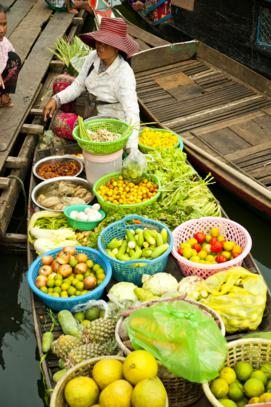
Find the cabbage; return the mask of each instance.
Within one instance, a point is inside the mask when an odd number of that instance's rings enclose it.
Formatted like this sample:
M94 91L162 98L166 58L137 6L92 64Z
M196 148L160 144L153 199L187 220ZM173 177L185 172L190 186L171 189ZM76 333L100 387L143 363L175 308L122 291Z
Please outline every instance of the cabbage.
M134 292L134 289L138 287L134 284L129 282L120 282L115 284L114 284L109 291L107 295L110 301L118 305L129 302L134 303L138 301L137 297Z
M69 239L65 240L63 239L55 240L51 238L45 238L41 237L41 238L36 239L33 245L38 255L42 255L49 250L51 250L59 247L72 246L78 246L80 245L78 241Z
M142 278L143 288L148 290L152 292L152 294L156 295L161 296L167 293L173 293L177 291L178 287L178 283L175 277L168 273L162 272L156 274L152 276L143 274Z

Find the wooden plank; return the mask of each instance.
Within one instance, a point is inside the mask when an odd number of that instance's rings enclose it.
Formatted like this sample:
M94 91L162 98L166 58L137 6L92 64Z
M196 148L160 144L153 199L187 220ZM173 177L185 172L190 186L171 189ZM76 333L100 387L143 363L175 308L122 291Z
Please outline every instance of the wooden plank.
M172 5L176 6L188 11L193 11L195 7L195 1L197 0L172 0Z
M141 51L152 48L144 42L144 41L140 39L136 39L137 44L138 43L140 50Z
M65 33L72 20L72 15L67 13L55 13L52 17L33 48L24 65L20 73L20 78L15 96L13 100L15 104L14 108L0 112L1 133L0 138L2 146L5 145L5 151L0 152L0 172L2 169L6 159L9 154L8 150L15 141L16 136L19 132L24 120L31 108L35 96L39 90L40 85L49 65L52 55L48 50L49 47L53 47L56 37L61 36Z
M200 137L206 142L213 148L222 155L229 154L241 149L244 149L250 146L246 141L241 138L230 129L226 127L222 129L205 134Z
M28 163L28 160L25 159L20 157L15 157L9 156L7 159L5 164L5 168L7 168L16 169L25 167Z
M44 130L44 126L37 124L26 124L25 122L21 128L21 133L26 133L30 134L37 135L43 134Z
M12 7L12 8L8 14L8 23L7 36L10 37L10 36L16 28L18 25L28 13L36 2L36 0L18 0Z
M271 141L268 142L259 144L255 146L252 146L243 150L235 151L234 153L228 154L224 157L228 160L233 161L237 161L243 158L243 157L247 157L256 153L260 150L265 150L269 148L271 148Z
M32 108L30 112L32 115L38 116L42 116L43 114L43 110L40 108Z
M0 189L7 189L9 187L10 183L10 179L6 177L0 177Z
M151 32L144 31L140 28L130 23L128 25L128 33L136 39L138 39L142 40L149 45L156 47L164 45L169 44L169 42L150 33Z
M2 0L1 3L6 9L9 9L16 0Z
M46 7L46 3L42 0L38 0L35 5L10 36L10 40L14 46L22 61L24 61L32 47L37 38L42 30L42 25L48 20L53 11ZM39 63L37 59L35 64Z

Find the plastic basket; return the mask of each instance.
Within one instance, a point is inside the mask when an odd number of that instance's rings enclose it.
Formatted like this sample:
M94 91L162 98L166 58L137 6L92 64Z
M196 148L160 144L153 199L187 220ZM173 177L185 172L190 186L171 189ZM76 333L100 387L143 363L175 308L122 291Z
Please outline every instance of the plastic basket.
M128 215L121 220L113 223L105 228L98 237L98 247L100 251L110 262L112 266L114 279L118 281L124 281L133 282L134 284L141 285L141 281L143 274L153 275L164 270L167 264L168 258L173 245L173 239L172 234L166 225L150 219L135 215ZM157 258L152 260L144 259L139 259L127 261L120 261L109 256L106 251L107 244L114 238L123 239L125 236L126 229L131 229L146 228L144 227L155 229L160 231L164 228L167 230L169 238L169 247L166 252Z
M82 221L74 219L70 216L71 212L73 211L77 211L79 212L83 211L87 208L91 208L91 205L79 204L77 205L70 205L65 207L64 209L64 213L67 218L68 224L75 230L79 230L88 231L92 230L104 219L106 215L104 211L100 209L99 212L102 216L102 218L96 221Z
M94 142L88 139L86 140L80 137L79 132L79 127L77 126L74 128L73 133L74 138L82 149L93 154L102 154L104 155L113 153L120 150L125 146L128 139L132 132L132 126L128 125L128 124L117 119L109 118L102 118L98 119L88 119L84 121L86 128L90 130L95 131L99 129L106 129L112 132L121 134L117 140L109 142Z
M96 182L93 187L93 192L97 198L98 201L101 206L104 210L108 210L112 209L123 208L128 209L132 211L138 208L142 208L148 206L153 203L157 200L160 194L159 187L160 189L160 183L158 178L154 175L143 175L143 178L144 177L151 181L155 182L158 186L158 190L155 196L154 196L148 200L144 201L140 203L130 204L115 204L107 201L102 198L98 191L101 186L105 184L112 178L113 178L117 177L121 175L121 172L113 172L102 177L97 181Z
M50 402L50 407L66 407L67 405L65 401L64 394L64 390L67 383L72 379L78 376L90 376L93 368L96 363L101 360L106 359L114 359L123 362L125 358L120 356L103 356L94 358L81 362L67 371L67 372L57 383L53 391ZM168 399L165 406L168 407Z
M36 294L38 298L42 301L49 307L57 311L65 309L70 310L76 305L80 303L84 303L92 299L100 299L103 294L105 288L110 281L112 274L112 268L110 264L107 259L102 256L98 251L87 247L80 246L76 246L77 253L84 253L88 255L88 257L103 268L105 273L105 278L101 284L87 294L79 296L67 298L55 297L44 293L36 287L35 280L38 274L38 271L42 264L41 261L41 255L33 262L28 270L27 275L27 280L30 287L32 291ZM43 254L43 256L52 255L54 258L63 248L58 248L49 251Z
M190 405L196 402L202 395L200 384L190 382L182 378L173 375L166 369L160 369L160 376L164 384L168 394L169 402L170 407L182 407ZM209 307L189 299L183 299L183 297L157 300L156 301L152 301L142 304L142 307L148 307L160 302L179 301L183 301L188 302L200 308L204 312L211 316L215 321L220 329L224 337L225 333L225 327L222 319L216 312ZM119 319L116 325L115 334L116 340L120 348L125 355L129 354L133 349L128 345L129 341L126 324L125 322L127 317L134 309L127 310L126 314Z
M234 221L221 217L202 217L202 218L190 220L185 222L179 226L173 231L174 243L172 253L178 262L183 274L186 276L192 275L196 275L203 278L206 278L217 272L226 270L234 266L240 266L245 257L249 254L252 246L252 241L250 235L244 227ZM190 261L179 254L177 250L181 243L185 242L197 232L202 231L206 233L213 227L218 227L220 230L220 234L224 236L228 240L234 241L238 245L240 245L243 249L242 253L235 258L226 262L215 264L203 264Z
M242 361L250 362L254 369L258 369L263 363L267 362L271 362L271 341L262 339L252 339L246 338L248 339L241 339L228 343L228 353L226 361L225 366L233 368L237 362ZM202 386L204 392L207 398L210 402L212 406L219 407L224 407L219 401L212 393L209 386L209 383L204 383Z
M178 140L175 145L169 148L175 148L179 147L182 151L183 149L183 141L181 136L174 132L170 130L157 128L151 128L153 132L154 131L165 133L171 133L176 136L177 136ZM139 142L139 144L138 144L140 149L143 153L147 153L151 151L157 150L157 148L150 147L143 144ZM163 151L166 148L162 148ZM144 128L140 129L143 130Z

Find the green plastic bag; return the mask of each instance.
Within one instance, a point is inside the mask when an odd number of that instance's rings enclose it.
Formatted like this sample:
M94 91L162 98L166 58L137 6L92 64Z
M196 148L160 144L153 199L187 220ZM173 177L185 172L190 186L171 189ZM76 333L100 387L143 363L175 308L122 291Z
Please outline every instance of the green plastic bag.
M213 318L203 311L197 306L184 301L171 301L160 303L134 311L128 318L127 324L128 334L134 349L142 348L148 351L164 366L177 377L181 377L192 382L201 383L214 379L223 365L227 354L227 348L226 341Z

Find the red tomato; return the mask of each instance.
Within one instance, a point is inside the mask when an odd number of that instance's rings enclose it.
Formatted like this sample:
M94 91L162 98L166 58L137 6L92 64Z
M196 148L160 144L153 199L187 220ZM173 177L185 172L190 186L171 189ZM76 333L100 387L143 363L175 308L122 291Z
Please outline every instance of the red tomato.
M178 254L183 255L183 248L179 247L177 250Z
M202 249L201 245L199 243L195 243L192 247L194 249L198 252L200 252Z
M215 253L218 253L222 251L223 249L223 244L220 242L217 241L213 244L211 244L211 251Z
M213 245L214 244L217 242L217 238L216 237L212 237L209 242L209 244Z
M194 234L194 238L199 242L197 243L203 243L205 240L206 236L204 232L198 232Z
M218 263L222 263L227 261L227 258L223 255L219 255L215 257L216 262Z

